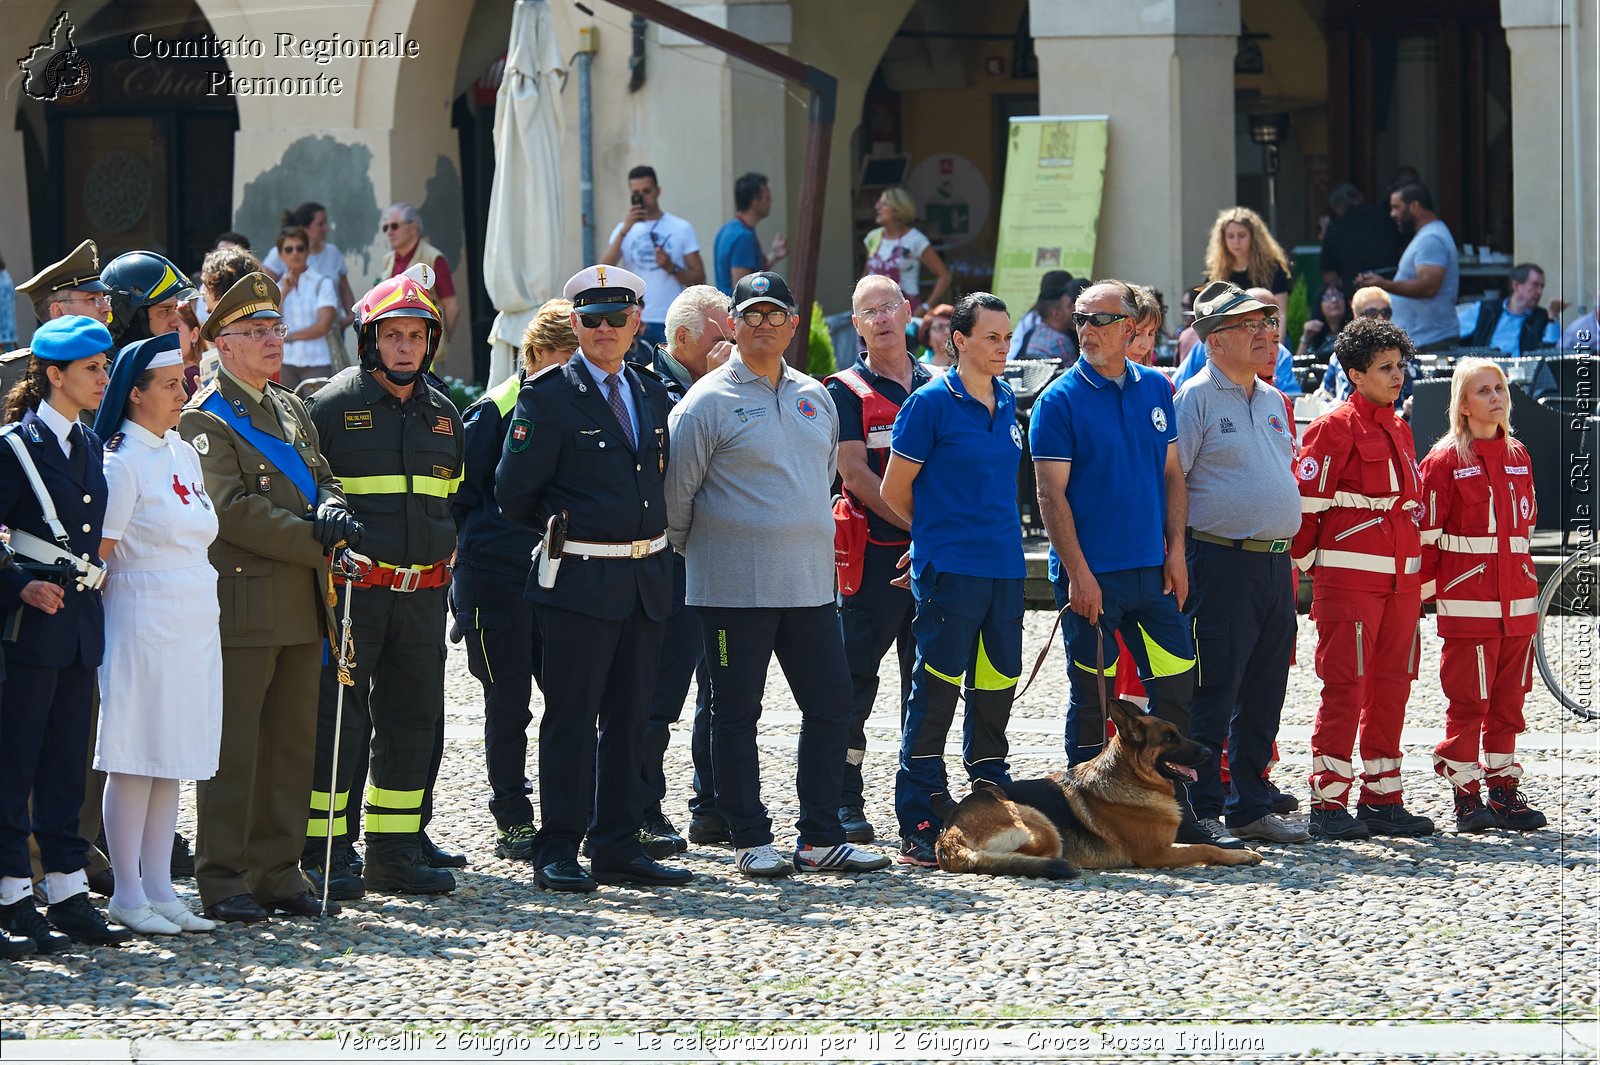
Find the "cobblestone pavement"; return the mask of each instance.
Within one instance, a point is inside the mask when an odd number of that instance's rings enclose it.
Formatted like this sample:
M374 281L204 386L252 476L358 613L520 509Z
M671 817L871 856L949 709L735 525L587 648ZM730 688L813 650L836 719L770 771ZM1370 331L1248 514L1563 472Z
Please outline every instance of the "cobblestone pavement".
M764 1025L811 1032L866 1018L1030 1023L1052 1019L1191 1022L1420 1020L1594 1023L1597 1004L1597 812L1600 754L1594 725L1579 725L1538 685L1529 700L1525 791L1552 823L1539 833L1456 836L1446 786L1432 774L1428 750L1439 737L1445 704L1435 678L1439 643L1424 623L1424 670L1409 707L1404 778L1408 805L1445 829L1432 839L1262 846L1266 861L1252 868L1101 872L1054 884L894 869L877 875L754 882L735 874L730 850L695 846L683 859L700 877L683 890L605 888L586 898L538 891L526 865L495 859L482 762L481 700L459 647L451 647L447 685L448 745L438 790L435 839L472 856L453 896L432 898L367 897L333 920L291 920L3 964L0 973L0 1026L28 1037L331 1038L341 1032L562 1030L563 1026ZM1059 767L1064 684L1059 646L1012 719L1013 773L1034 776ZM773 667L762 738L765 790L782 846L794 838L793 762L799 715L779 671ZM1312 624L1303 619L1280 742L1279 781L1305 801L1309 730L1316 702ZM877 700L866 767L871 820L891 832L896 711L890 683ZM686 713L668 754L669 812L681 824L690 775ZM1024 658L1029 664L1050 628L1048 612L1029 613ZM192 788L182 818L192 827Z

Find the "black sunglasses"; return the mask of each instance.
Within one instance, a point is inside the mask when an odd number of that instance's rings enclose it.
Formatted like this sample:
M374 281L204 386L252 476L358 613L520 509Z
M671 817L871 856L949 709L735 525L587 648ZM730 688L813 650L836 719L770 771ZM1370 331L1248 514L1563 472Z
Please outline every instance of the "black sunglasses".
M1368 307L1360 312L1360 316L1366 318L1376 318L1391 319L1393 310L1389 307Z
M300 244L285 244L281 250L284 254L305 252L307 249L306 245Z
M1127 314L1104 312L1087 313L1083 312L1074 312L1071 319L1079 329L1089 324L1095 327L1103 327L1121 321L1128 320L1131 316Z
M579 313L580 324L587 329L596 329L603 322L615 328L620 329L626 326L630 319L631 311L624 310L602 314L591 314Z

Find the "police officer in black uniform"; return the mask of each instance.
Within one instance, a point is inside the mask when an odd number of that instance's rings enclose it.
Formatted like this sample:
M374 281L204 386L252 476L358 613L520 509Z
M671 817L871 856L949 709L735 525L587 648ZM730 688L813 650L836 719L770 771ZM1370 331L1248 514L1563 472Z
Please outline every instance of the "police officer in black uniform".
M570 323L571 303L564 299L552 299L539 308L523 336L521 367L510 377L490 389L465 413L466 467L461 487L451 502L458 529L456 559L451 588L451 604L473 676L483 685L485 758L491 791L490 810L497 826L496 856L524 861L532 856L535 825L527 778L527 729L532 719L530 701L542 657L542 643L533 605L524 595L538 534L527 526L505 519L496 501L496 468L503 452L516 402L524 384L536 374L556 371L578 345Z
M104 325L89 316L65 316L43 324L34 335L28 374L6 399L6 427L0 431L0 523L10 528L10 547L27 565L0 572L0 633L5 661L5 679L0 691L0 929L28 938L44 953L65 949L69 941L115 945L132 937L122 926L108 925L88 901L85 843L79 833L95 676L104 648L104 616L98 589L105 572L98 555L106 503L101 442L77 417L83 410L97 408L108 384L106 369L113 339ZM49 919L36 910L27 840L31 829L40 849Z
M598 882L675 886L693 879L691 871L662 865L645 855L638 834L644 809L640 781L644 725L658 664L663 622L672 610L672 565L666 539L665 469L668 459L666 390L654 376L623 360L637 329L644 281L625 269L602 265L579 272L564 286L580 348L561 370L528 381L521 390L496 476L496 497L506 517L546 532L526 594L535 604L544 641L543 682L546 706L540 723L539 784L541 822L531 850L538 884L553 891L593 891ZM588 830L593 876L577 862L578 848Z
M331 898L358 897L364 889L403 895L450 892L456 884L448 869L434 867L424 849L424 831L437 764L435 754L444 703L446 588L456 534L449 503L461 480L464 450L461 418L451 401L426 375L441 335L442 317L422 281L404 273L374 286L356 308L360 368L342 371L307 402L325 454L364 530L361 551L373 564L343 586L341 594L354 596L351 609L355 683L345 694L336 788L328 793L339 685L335 661L324 667L319 705L317 757L312 786L305 865L319 868L324 862L328 827L348 818L355 765L370 720L372 760L364 810L367 850L360 880L350 874L347 855L332 868Z

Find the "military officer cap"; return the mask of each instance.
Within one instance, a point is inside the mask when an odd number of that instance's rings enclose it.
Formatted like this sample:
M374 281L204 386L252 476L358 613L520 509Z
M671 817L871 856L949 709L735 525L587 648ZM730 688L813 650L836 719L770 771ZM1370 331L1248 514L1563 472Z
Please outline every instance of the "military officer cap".
M16 286L18 292L31 299L61 291L74 290L99 293L108 291L108 286L99 279L100 265L97 248L93 240L85 240L65 258L44 268L26 281Z
M563 296L572 302L574 313L603 314L626 310L643 302L645 283L641 277L623 268L607 265L597 265L585 269L572 276L564 285Z
M63 364L105 353L115 348L108 328L93 317L68 315L42 323L34 333L31 342L31 355L40 360Z
M233 284L221 298L204 323L201 334L206 341L213 341L222 328L235 322L247 319L281 319L281 298L279 286L264 272L256 271L246 275Z

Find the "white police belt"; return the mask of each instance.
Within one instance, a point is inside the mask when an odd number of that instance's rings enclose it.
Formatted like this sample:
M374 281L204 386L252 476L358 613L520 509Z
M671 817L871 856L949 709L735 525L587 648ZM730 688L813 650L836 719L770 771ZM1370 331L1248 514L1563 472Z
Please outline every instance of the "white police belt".
M565 543L562 552L563 556L640 559L652 556L666 549L668 545L668 537L663 534L653 539L644 539L627 542L594 542L568 539Z
M102 587L106 576L105 566L92 564L85 558L74 557L65 548L20 530L12 529L9 535L9 546L15 554L29 560L49 565L66 564L71 566L78 572L77 581L81 590L93 590Z

